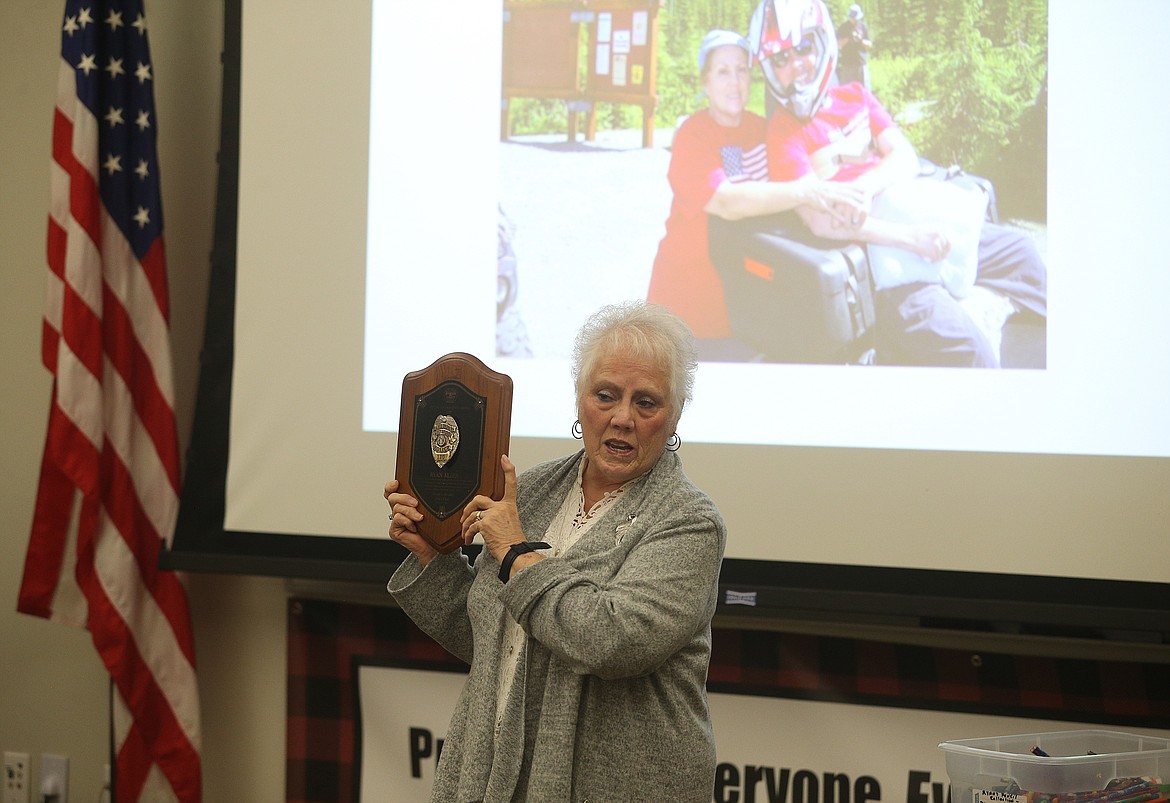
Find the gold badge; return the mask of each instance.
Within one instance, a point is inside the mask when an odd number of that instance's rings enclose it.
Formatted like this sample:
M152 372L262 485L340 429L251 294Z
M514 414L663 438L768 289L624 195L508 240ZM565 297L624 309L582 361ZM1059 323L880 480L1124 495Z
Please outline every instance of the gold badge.
M431 450L433 458L438 467L442 468L454 455L458 447L460 438L458 425L455 419L449 415L441 414L436 418L432 428L431 437Z

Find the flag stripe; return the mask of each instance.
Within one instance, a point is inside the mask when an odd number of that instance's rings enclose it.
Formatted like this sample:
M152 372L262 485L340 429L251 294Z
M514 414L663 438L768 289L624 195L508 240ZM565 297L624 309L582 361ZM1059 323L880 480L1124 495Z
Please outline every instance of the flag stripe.
M179 487L179 459L174 432L171 404L160 387L150 357L139 340L134 337L132 324L126 309L108 292L104 295L103 310L106 341L113 346L106 352L115 369L129 389L132 403L160 458L160 467L170 482L172 492L177 494ZM171 368L168 361L165 368Z
M98 312L79 295L74 284L67 281L62 288L62 316L60 333L66 341L65 345L94 378L100 377L102 370L102 351L103 345L101 337L102 320Z
M56 581L64 563L70 514L75 488L70 480L47 455L43 457L34 515L33 532L29 545L27 560L37 562L45 570L30 577L26 574L25 581L20 589L18 611L47 618L52 615Z
M149 266L138 261L131 246L114 220L105 215L104 224L105 231L103 261L109 267L106 271L104 293L113 295L123 307L123 312L132 321L133 335L147 354L154 373L169 376L171 369L167 319L156 303L158 281L162 282L161 290L165 293L165 275L152 277L147 272ZM173 401L168 386L165 390L165 403L170 407ZM157 241L150 251L162 248Z
M110 598L99 574L97 544L119 544L118 533L103 532L99 523L93 531L79 541L78 580L89 602L89 625L95 645L119 692L131 712L147 710L153 712L153 716L134 716L134 727L143 731L148 753L147 760L160 765L166 774L166 764L175 764L178 755L180 765L189 761L195 749L178 724L148 665L143 661L136 647L134 634ZM120 584L118 593L123 595L134 592L134 583L125 584L125 578L113 577L110 582ZM131 777L139 773L119 763L119 787L123 782L122 773L128 770ZM142 602L136 599L121 599L128 607ZM119 795L117 799L139 799L133 795ZM96 517L99 522L105 517L99 512ZM198 799L179 796L181 800Z
M64 337L59 340L56 406L73 427L63 432L49 431L48 436L56 448L54 457L83 493L97 493L98 483L96 458L98 446L103 440L101 413L101 383L75 356ZM51 418L50 423L61 423L55 418Z
M172 800L195 803L201 799L200 730L194 643L185 589L176 574L158 568L159 553L173 536L180 494L180 460L174 412L165 252L159 191L151 65L141 0L65 0L57 103L53 118L46 251L48 271L41 357L54 379L43 465L18 605L20 611L88 627L117 693L113 723L118 801Z
M46 458L52 458L60 471L70 478L76 488L83 493L92 495L98 493L97 470L98 453L92 437L83 432L60 404L60 391L58 388L51 413L46 438ZM63 351L62 356L69 357L69 351Z
M126 799L135 800L144 799L142 793L151 767L153 763L142 733L135 725L131 718L128 734L119 742L118 761L119 772L116 780L115 799Z
M127 674L132 682L120 686L127 700L135 701L147 696L153 698L151 705L163 715L145 721L135 720L149 736L149 743L165 756L191 749L191 740L188 734L198 717L198 710L172 695L171 689L181 687L181 683L194 682L193 666L183 656L169 631L160 609L140 585L135 585L129 575L135 569L134 558L126 543L110 531L110 521L102 520L103 532L97 542L93 560L94 578L101 586L103 593L99 598L110 607L103 614L114 617L126 628L113 643L123 660L133 663L137 671ZM142 596L132 598L126 590L138 591ZM142 635L152 636L143 640Z
M60 224L50 216L47 239L47 263L53 275L60 281L64 280L67 240L67 234ZM58 310L55 320L59 321L60 317ZM50 317L49 310L45 316Z
M164 238L160 235L152 244L149 250L141 259L141 264L146 278L150 285L157 308L165 325L169 324L170 312L166 281Z
M52 326L47 318L42 322L42 363L54 376L57 371L57 356L59 348L59 337L58 330ZM52 295L51 290L48 296Z
M137 569L141 574L147 588L153 589L152 596L142 600L143 604L151 604L151 614L155 613L154 603L162 607L161 615L171 615L186 593L173 573L159 571L157 563L161 542L155 531L132 486L132 481L123 464L111 450L103 454L103 475L108 478L110 489L106 494L107 512L117 529L110 536L118 535L121 542L124 533L130 552L118 558L127 565L136 557ZM186 637L178 646L192 666L195 660L193 640ZM170 647L170 637L177 635L172 621L169 629L160 628L161 623L153 622L158 637L167 641L166 647ZM129 610L122 617L128 619L135 613Z
M42 335L42 362L51 373L56 373L56 352L63 313L64 297L64 281L67 240L66 230L50 216L46 247L50 272L46 282L45 314Z
M63 113L55 117L53 158L64 170L69 178L69 212L73 220L88 234L91 241L97 243L100 236L100 196L94 176L97 160L97 153L86 146L92 135L83 121L77 125Z

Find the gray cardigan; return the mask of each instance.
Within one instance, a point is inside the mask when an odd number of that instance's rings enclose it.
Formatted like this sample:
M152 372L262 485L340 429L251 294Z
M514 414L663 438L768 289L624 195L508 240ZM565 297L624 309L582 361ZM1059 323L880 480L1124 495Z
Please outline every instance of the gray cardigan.
M412 555L393 574L387 589L414 621L448 650L472 665L445 740L432 795L434 801L532 802L671 801L709 803L713 794L715 747L705 688L711 645L711 621L716 605L718 576L726 539L726 525L712 501L686 478L677 455L667 451L640 483L630 487L568 552L521 570L505 585L497 578L498 562L485 550L472 568L459 551L435 557L423 571ZM518 482L518 512L528 540L540 540L574 482L583 452L524 471ZM507 613L523 627L528 637L498 735L494 737L500 652Z

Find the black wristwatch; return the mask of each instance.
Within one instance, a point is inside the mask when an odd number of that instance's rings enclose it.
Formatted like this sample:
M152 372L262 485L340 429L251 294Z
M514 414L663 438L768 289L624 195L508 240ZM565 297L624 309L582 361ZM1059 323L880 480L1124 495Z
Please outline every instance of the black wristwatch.
M524 541L512 544L500 564L499 577L502 583L507 583L510 577L511 569L514 562L519 555L526 553L533 552L540 549L547 549L552 548L550 544L543 542L537 542Z

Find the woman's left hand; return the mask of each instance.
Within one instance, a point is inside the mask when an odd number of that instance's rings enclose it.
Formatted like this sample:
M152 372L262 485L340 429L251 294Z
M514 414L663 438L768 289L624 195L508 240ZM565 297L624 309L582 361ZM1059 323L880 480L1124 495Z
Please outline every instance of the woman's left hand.
M465 507L461 517L462 537L465 544L471 543L477 534L482 536L485 546L497 560L501 560L512 544L526 540L519 517L516 501L517 482L515 466L506 455L501 457L501 465L504 472L504 490L502 498L498 501L482 495L477 495Z

